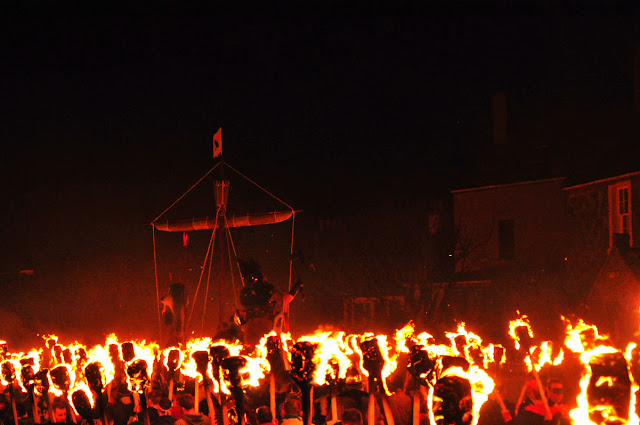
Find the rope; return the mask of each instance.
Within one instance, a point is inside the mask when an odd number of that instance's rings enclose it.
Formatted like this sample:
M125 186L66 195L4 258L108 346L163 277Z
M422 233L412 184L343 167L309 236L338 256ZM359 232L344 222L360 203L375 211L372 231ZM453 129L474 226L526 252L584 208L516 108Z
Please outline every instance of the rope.
M294 258L293 257L293 248L294 238L295 216L295 211L293 211L292 220L291 240L290 245L290 254L289 275L289 280L288 285L289 291L291 291L292 285L292 271Z
M219 166L221 162L218 162L215 166L211 168L208 172L193 185L183 194L167 208L157 217L153 220L151 224L155 223L155 222L176 204L194 188L205 178L214 170Z
M235 172L241 176L272 197L293 211L295 210L289 205L283 201L278 198L274 195L262 187L246 176L238 171L230 165L225 163L225 164Z
M251 179L240 172L230 165L226 164L229 168L254 185L264 192L291 210L293 214L292 219L292 235L290 247L290 255L289 276L289 280L288 284L289 288L289 292L291 290L293 261L293 238L294 234L295 214L295 210L289 205L255 182ZM244 280L243 285L244 287Z
M201 335L205 334L204 333L204 324L206 312L207 302L210 285L210 279L212 267L213 255L213 250L211 256L209 256L209 263L208 274L207 283L204 300L201 327ZM194 302L195 304L195 300L194 298Z
M163 336L162 335L162 331L161 312L160 306L159 285L158 279L157 258L156 242L155 235L155 227L152 225L153 245L154 266L155 278L156 293L157 301L158 320L159 328L159 337Z
M202 267L200 276L194 297L194 301L192 304L192 306L187 323L187 328L189 328L190 323L193 312L195 305L195 301L197 298L197 294L198 294L205 268L208 257L213 248L216 230L215 227L212 232L212 235ZM216 213L216 221L219 212L218 210Z

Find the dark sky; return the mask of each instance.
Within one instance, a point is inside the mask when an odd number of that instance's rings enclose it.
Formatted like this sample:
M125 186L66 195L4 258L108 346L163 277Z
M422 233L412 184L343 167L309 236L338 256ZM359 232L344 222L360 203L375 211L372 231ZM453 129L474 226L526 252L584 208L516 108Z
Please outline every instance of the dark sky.
M235 10L198 17L165 13L69 17L13 9L4 16L0 35L2 97L0 103L2 153L0 163L2 210L0 214L0 282L7 295L0 307L8 325L39 332L50 327L71 333L84 329L78 322L92 321L98 333L108 328L136 334L122 315L144 322L155 314L151 234L148 224L212 166L211 137L222 126L224 160L311 217L360 205L373 207L391 197L439 194L472 181L471 171L490 142L490 96L499 89L508 91L516 143L554 145L561 158L573 158L580 134L591 133L576 124L584 117L631 108L633 57L637 28L627 10L548 14L493 10L420 9L341 14L327 7L315 15L272 10L267 13ZM605 135L612 122L603 119L597 126ZM33 278L14 274L22 269L35 269Z

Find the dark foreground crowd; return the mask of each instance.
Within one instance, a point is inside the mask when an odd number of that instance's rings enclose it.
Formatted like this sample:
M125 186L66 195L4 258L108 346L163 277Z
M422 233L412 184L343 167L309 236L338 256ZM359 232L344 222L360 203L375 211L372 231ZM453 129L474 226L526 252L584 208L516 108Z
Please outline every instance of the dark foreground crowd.
M247 425L303 425L308 417L314 425L361 425L370 423L369 394L364 391L360 382L352 382L335 389L335 411L332 407L332 396L326 388L318 387L313 397L313 408L305 406L303 391L292 381L277 382L275 418L271 410L268 383L261 388L246 389L238 407L232 395L208 394L202 385L195 392L195 381L187 382L176 382L175 391L169 391L167 386L154 381L147 387L147 391L141 394L131 392L126 382L107 387L101 395L102 403L94 401L88 405L76 405L74 410L65 397L41 397L34 407L28 394L21 391L19 386L6 387L0 397L0 420L3 425L63 424L68 425L112 425L235 425L241 422ZM563 383L557 379L550 379L544 386L544 394L540 394L538 382L532 379L523 389L518 400L511 401L505 398L501 386L497 386L487 402L482 406L478 419L478 425L510 424L515 425L571 425L569 409L565 403ZM467 425L473 422L470 394L456 390L456 385L435 390L442 400L434 414L429 415L423 392L418 395L420 403L418 418L421 425L429 425L431 415L438 425ZM412 382L395 382L390 390L392 394L384 399L378 394L373 402L373 425L414 425L414 394ZM239 421L239 414L244 414L244 421ZM338 412L334 419L332 411ZM193 397L197 393L199 401Z

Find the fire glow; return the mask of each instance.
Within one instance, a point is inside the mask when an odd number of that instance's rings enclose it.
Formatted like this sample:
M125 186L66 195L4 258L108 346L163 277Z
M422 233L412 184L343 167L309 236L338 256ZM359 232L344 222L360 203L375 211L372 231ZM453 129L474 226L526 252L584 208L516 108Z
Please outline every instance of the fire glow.
M13 354L7 350L1 355L2 385L19 385L23 392L33 391L37 397L64 396L73 407L72 394L83 391L92 405L96 403L96 388L107 388L121 371L138 362L143 362L149 380L163 370L175 369L178 374L193 379L199 388L203 383L206 391L230 395L232 386L248 389L263 385L270 370L268 339L272 338L278 342L285 365L291 362L291 348L297 343L307 343L313 347L311 383L316 386L332 385L348 380L348 370L359 374L361 383L379 383L371 377L371 349L379 363L379 369L373 369L373 373L379 373L382 398L391 394L385 382L399 368L408 366L403 357L418 353L430 362L428 368L416 374L417 386L425 387L416 393L428 404L427 415L434 424L441 401L435 394L439 380L448 377L465 380L470 386L472 424L476 423L480 409L495 388L493 372L506 361L506 349L500 345L484 342L480 336L468 330L462 322L455 331L445 333L447 344L436 344L434 336L426 332L418 333L411 322L390 337L371 333L349 334L342 331L321 331L295 339L289 334L272 333L264 336L257 347L246 347L237 342L214 341L210 338L191 339L183 346L162 349L155 342L135 341L119 342L115 335L109 335L102 346L86 347L76 341L65 346L54 334L44 337L46 347ZM597 328L579 319L575 325L563 318L566 328L563 347L546 340L533 345L534 333L526 315L509 323L509 332L517 349L523 352L523 362L529 372L536 374L545 368L561 366L568 355L572 355L579 360L583 370L579 382L579 393L570 414L576 424L598 424L604 420L636 425L639 421L635 411L636 395L639 387L632 371L635 364L640 369L640 354L635 343L629 344L624 351L612 346L607 336L599 334ZM596 398L595 393L610 391L629 381L629 405L623 412L605 397ZM228 382L221 360L214 357L221 351L226 358L236 358L239 379L234 383ZM99 370L100 383L90 383L86 375L86 367L94 364ZM128 379L131 391L144 391L148 386L146 379ZM623 366L623 373L618 375L601 370L614 360ZM444 359L462 359L463 365L459 362L445 363ZM45 370L50 371L46 376L38 373ZM47 381L38 384L38 377Z

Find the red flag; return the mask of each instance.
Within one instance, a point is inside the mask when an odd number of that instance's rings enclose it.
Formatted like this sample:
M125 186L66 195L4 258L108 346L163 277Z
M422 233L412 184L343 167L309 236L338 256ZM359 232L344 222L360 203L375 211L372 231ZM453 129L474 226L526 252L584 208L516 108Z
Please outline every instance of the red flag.
M222 143L221 128L219 128L217 132L214 134L213 139L213 157L216 158L220 155L222 154Z

